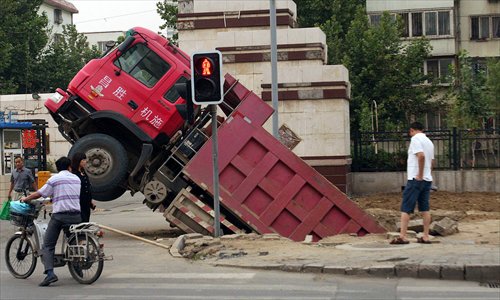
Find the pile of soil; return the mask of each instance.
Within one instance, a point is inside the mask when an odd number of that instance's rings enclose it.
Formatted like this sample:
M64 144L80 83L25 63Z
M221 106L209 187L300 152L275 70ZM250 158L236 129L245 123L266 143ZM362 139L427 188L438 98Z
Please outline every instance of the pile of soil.
M222 259L240 257L248 257L249 261L253 261L257 258L272 261L282 261L288 259L304 260L331 256L331 246L348 243L386 242L387 234L369 234L362 237L348 234L342 234L324 238L316 244L293 242L276 234L263 236L253 234L249 234L235 239L218 239L206 241L203 240L187 245L182 254L186 257L193 259ZM458 221L459 233L444 237L437 237L438 240L442 238L449 240L472 241L477 244L500 245L500 193L455 193L439 191L431 193L431 213L433 220L437 221L446 216ZM383 226L389 231L395 231L400 217L400 211L401 193L388 193L352 198L361 208L373 216ZM421 218L420 214L411 215L413 219Z
M445 217L449 217L461 223L490 220L496 220L500 218L500 193L475 192L455 193L443 191L431 192L430 202L432 219L437 221ZM384 194L375 194L367 196L352 198L360 207L373 216L382 226L391 231L396 230L396 223L399 219L400 215L401 193L386 193ZM418 212L410 216L414 219L422 218Z

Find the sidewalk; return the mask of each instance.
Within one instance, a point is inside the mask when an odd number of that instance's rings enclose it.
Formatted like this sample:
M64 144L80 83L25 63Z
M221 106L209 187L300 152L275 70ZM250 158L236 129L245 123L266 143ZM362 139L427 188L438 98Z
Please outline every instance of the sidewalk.
M217 266L279 270L291 272L303 272L382 277L403 277L426 278L500 283L500 222L494 219L489 227L494 240L485 245L470 238L460 238L461 235L435 238L440 243L426 244L417 244L414 239L409 245L390 245L385 235L372 235L361 238L336 236L322 240L318 243L297 243L273 234L260 236L255 234L237 235L228 235L215 239L197 234L183 235L179 236L179 230L171 228L160 212L152 212L138 200L129 196L109 203L98 203L98 210L92 214L91 221L105 225L150 239L160 238L156 241L166 245L173 245L171 252L179 252L186 256L193 255L193 262ZM0 233L3 244L16 229L6 221L0 221ZM111 232L106 232L104 239L127 238ZM152 246L144 247L146 253Z
M220 239L214 239L193 234L179 237L178 239L184 239L186 246L178 249L182 253L189 255L190 248L196 249L198 254L195 258L212 265L217 266L266 269L294 272L304 272L383 277L408 277L434 279L480 281L478 282L500 282L500 250L498 245L479 245L469 240L456 240L445 238L439 238L439 243L427 244L420 244L415 241L406 245L390 245L384 235L373 236L366 242L361 241L354 243L332 244L324 243L315 243L307 244L294 242L272 235L257 236L252 234L248 235L236 235L224 236Z

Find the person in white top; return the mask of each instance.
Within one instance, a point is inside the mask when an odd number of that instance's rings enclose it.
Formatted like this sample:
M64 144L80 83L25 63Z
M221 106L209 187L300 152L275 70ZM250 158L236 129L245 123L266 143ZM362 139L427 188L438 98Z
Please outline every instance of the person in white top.
M392 240L390 244L408 244L407 235L407 229L410 218L410 214L414 212L415 207L418 203L418 208L423 217L424 229L422 237L417 239L418 242L427 244L430 243L429 238L429 229L431 220L429 200L432 183L432 168L434 161L434 146L432 142L423 132L423 126L420 122L415 122L410 125L409 135L412 137L408 151L407 168L407 182L403 194L401 206L401 221L400 236Z

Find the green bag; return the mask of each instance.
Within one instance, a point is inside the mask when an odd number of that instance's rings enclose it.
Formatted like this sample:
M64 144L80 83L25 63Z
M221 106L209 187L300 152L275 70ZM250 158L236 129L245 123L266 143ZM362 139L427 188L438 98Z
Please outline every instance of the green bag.
M3 203L0 214L0 220L10 220L10 198L9 200Z

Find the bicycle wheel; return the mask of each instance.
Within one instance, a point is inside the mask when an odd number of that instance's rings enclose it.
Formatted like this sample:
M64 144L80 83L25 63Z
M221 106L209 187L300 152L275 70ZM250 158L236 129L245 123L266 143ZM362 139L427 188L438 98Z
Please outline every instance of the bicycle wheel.
M78 282L82 284L91 284L99 278L103 270L104 262L100 254L101 252L97 240L93 238L89 235L87 240L84 235L80 235L78 239L74 236L70 238L68 245L75 245L77 240L81 249L86 249L86 257L73 257L68 263L68 268L72 277ZM70 247L67 247L66 253L71 252ZM74 256L73 254L68 256Z
M9 271L13 276L17 278L24 279L28 278L34 271L36 267L37 262L37 258L35 254L33 245L30 239L24 236L20 235L13 235L9 240L6 245L5 252L5 259L7 267Z

